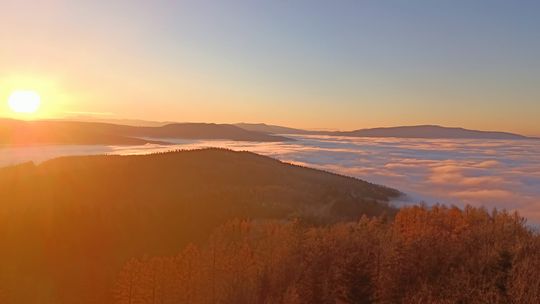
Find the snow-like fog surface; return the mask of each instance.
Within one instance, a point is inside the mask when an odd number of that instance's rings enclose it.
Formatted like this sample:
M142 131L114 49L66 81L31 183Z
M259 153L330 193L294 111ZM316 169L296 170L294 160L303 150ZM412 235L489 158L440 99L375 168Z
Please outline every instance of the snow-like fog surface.
M540 140L449 140L335 137L331 136L306 136L286 135L297 140L292 142L262 143L226 141L195 141L177 140L173 146L152 145L136 146L50 146L15 148L0 148L0 167L27 161L41 162L58 156L100 154L141 154L178 149L189 149L205 147L223 147L235 150L246 150L276 158L284 161L322 169L356 177L372 182L396 188L406 193L410 203L424 201L430 204L438 202L459 205L470 204L476 206L496 207L517 210L534 222L540 221Z

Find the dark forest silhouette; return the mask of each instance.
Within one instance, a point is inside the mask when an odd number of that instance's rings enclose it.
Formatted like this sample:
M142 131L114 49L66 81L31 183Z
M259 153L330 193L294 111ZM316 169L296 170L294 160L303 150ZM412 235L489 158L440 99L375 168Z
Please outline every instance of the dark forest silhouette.
M283 219L302 218L311 223L328 223L357 218L361 214L371 215L394 214L395 210L385 202L398 195L398 191L352 178L283 163L274 159L247 152L236 152L220 149L207 149L136 156L88 156L59 158L37 165L31 163L0 169L0 241L3 245L0 255L0 283L8 303L107 303L111 298L110 291L116 274L127 259L138 256L174 254L189 242L203 243L214 228L234 218L268 219Z

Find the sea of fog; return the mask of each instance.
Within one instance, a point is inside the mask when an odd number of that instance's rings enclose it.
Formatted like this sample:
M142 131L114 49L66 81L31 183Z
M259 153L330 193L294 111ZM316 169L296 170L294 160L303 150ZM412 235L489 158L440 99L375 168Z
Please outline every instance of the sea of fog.
M415 203L424 201L429 204L437 202L462 206L466 204L517 210L534 222L540 222L540 140L464 140L446 139L442 140L420 139L372 138L337 137L333 136L309 136L287 135L297 141L269 143L225 141L171 140L175 145L111 146L42 146L11 148L0 148L0 167L30 161L38 163L59 156L101 154L116 154L120 155L143 154L179 149L192 149L206 147L223 147L235 150L246 150L276 158L288 162L317 168L352 176L399 189L408 196L398 203Z

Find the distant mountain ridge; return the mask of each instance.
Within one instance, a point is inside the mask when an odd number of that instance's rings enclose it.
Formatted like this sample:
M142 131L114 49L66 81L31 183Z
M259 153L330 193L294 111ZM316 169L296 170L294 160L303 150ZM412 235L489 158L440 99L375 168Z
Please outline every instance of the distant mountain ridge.
M407 138L445 139L521 139L539 139L534 137L530 137L508 132L471 130L457 127L447 127L435 125L402 126L394 127L388 127L361 129L350 131L315 131L291 128L273 125L259 124L240 123L236 125L247 130L253 130L270 134L299 134L322 135L362 137L384 137Z
M364 129L357 130L346 132L328 132L329 135L349 136L360 137L386 137L409 138L447 139L532 139L529 137L513 133L494 131L483 131L473 130L455 127L446 127L434 125L422 125L418 126L411 126L391 127Z
M283 136L287 134L365 137L421 138L432 139L485 139L508 140L539 139L507 132L471 130L457 127L447 127L434 125L403 126L362 129L350 131L338 131L306 130L281 126L258 123L219 124L209 123L169 123L162 125L155 123L144 124L140 120L141 125L127 125L103 122L51 120L26 121L10 119L0 119L0 146L45 144L64 145L127 145L160 144L171 144L171 139L255 141L253 142L280 142L294 140Z
M263 123L237 123L234 125L247 130L261 132L271 134L312 134L318 131L312 131L300 129L281 126L274 125L270 125Z
M0 119L0 145L64 144L85 145L140 145L149 143L168 144L167 139L217 139L243 141L258 141L263 142L286 141L291 139L259 132L246 130L233 125L223 124L191 123L177 123L160 126L132 126L98 122L56 121L41 120L37 121L25 121L9 119Z

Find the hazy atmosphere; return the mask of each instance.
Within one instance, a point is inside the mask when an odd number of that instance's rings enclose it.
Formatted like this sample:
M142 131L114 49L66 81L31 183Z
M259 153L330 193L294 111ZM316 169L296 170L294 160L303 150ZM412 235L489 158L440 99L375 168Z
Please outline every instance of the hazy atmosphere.
M247 0L0 0L0 267L0 304L415 304L540 304L540 1L462 0L251 1Z

